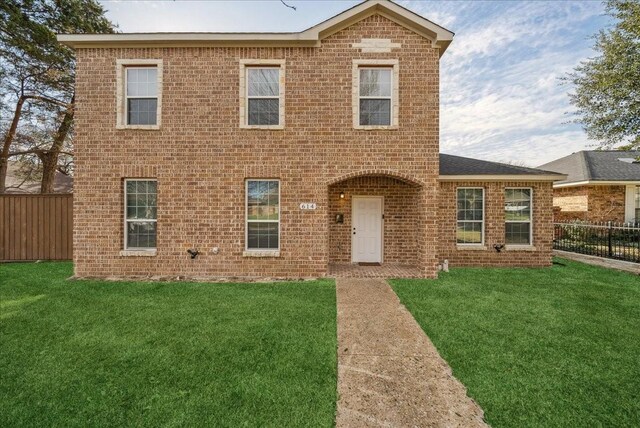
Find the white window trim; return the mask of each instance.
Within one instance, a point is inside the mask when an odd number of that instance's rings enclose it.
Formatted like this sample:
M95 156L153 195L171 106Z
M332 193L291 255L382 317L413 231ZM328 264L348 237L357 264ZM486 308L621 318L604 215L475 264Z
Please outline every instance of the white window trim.
M363 59L355 59L352 65L352 96L353 118L353 125L354 129L367 130L373 130L398 129L399 123L399 60L395 59L389 60ZM391 125L360 125L360 68L391 68L392 72L391 113Z
M533 236L534 236L533 232L534 226L533 220L534 212L534 192L533 188L529 187L504 187L504 194L508 190L530 190L530 217L528 221L529 225L529 244L506 244L506 229L505 232L505 245L506 249L526 249L534 247ZM525 221L510 221L505 219L505 223L528 223ZM505 198L505 205L506 203L506 196ZM504 206L503 209L504 212Z
M640 222L640 216L637 216L636 213L639 208L640 210L640 206L638 206L638 203L634 203L634 208L633 217L634 217L633 221L638 222ZM635 192L635 196L639 196L637 195L640 194L640 186L636 186Z
M455 212L456 228L456 237L455 241L457 247L461 247L467 249L473 248L476 249L486 249L485 244L485 232L486 210L485 194L486 194L484 187L456 187L456 208ZM458 220L457 216L458 214L458 209L457 205L458 199L458 190L482 190L482 221L472 220ZM458 222L481 223L481 243L457 243L457 226Z
M245 181L245 242L244 249L243 257L279 257L281 245L281 183L280 179L270 178L247 178ZM251 181L274 181L278 183L278 220L249 220L248 215L248 183ZM257 222L278 223L278 248L270 249L253 249L248 247L248 226L249 222Z
M127 244L128 240L128 222L156 222L157 225L157 211L156 212L156 219L127 219L127 183L134 181L156 181L156 201L157 199L157 179L153 178L128 178L123 180L124 198L124 208L123 212L124 216L124 240L123 251L119 254L124 256L137 255L155 255L158 247L137 247L129 248ZM156 227L156 243L157 241L157 226Z
M239 108L239 127L242 129L256 129L279 130L284 129L285 125L285 72L286 74L285 60L267 59L240 59ZM279 68L279 125L248 125L248 88L247 81L248 77L247 68ZM271 99L276 97L267 97Z
M158 130L161 126L162 110L163 65L163 59L118 59L116 62L116 110L117 114L116 121L116 129ZM126 68L140 68L154 66L157 68L157 113L156 124L152 125L131 125L127 124L127 105L126 82Z
M625 199L625 222L634 222L636 218L635 216L636 204L635 206L636 189L640 187L640 185L627 185L625 191L626 194Z

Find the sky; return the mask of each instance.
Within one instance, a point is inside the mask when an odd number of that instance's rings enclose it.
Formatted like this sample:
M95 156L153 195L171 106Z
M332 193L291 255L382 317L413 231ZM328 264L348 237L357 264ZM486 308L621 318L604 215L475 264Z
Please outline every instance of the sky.
M441 60L441 152L482 159L536 166L580 150L595 148L596 142L589 140L579 124L572 123L572 110L567 93L572 89L560 79L582 61L594 55L592 35L611 24L600 1L435 1L397 0L399 4L456 33L453 41ZM286 3L297 7L295 11L282 5L279 0L174 0L141 1L133 0L98 0L107 10L107 17L117 24L121 32L283 32L304 30L360 2L347 0L335 1L291 0Z

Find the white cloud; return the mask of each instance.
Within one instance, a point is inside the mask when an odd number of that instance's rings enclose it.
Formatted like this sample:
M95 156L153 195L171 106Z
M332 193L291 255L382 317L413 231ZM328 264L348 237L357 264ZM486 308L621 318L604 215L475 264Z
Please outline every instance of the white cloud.
M474 20L460 20L461 30L441 62L441 150L465 156L475 156L494 161L507 160L524 162L533 166L586 147L591 144L582 130L576 125L567 123L570 118L566 113L572 111L566 93L570 88L561 85L560 79L581 60L592 53L587 35L594 31L583 28L588 20L597 19L601 12L601 4L535 3L512 3L483 15L479 7Z
M502 162L513 162L531 167L535 167L577 151L584 150L592 145L581 130L567 130L544 135L525 136L513 139L507 147L501 142L494 142L488 141L481 145L472 146L467 152L461 154L460 150L443 145L442 150L444 152L487 160Z

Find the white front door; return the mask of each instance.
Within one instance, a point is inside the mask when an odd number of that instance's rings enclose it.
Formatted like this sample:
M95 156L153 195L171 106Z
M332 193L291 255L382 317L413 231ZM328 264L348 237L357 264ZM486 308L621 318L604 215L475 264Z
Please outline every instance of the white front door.
M383 197L376 197L354 196L352 210L352 262L382 262L382 221Z

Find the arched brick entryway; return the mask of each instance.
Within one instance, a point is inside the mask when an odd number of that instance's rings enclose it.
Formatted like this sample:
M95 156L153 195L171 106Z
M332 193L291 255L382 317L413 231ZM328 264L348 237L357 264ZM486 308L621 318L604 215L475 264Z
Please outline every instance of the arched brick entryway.
M385 276L387 271L413 272L411 276L419 276L423 271L423 248L421 240L424 231L423 188L423 184L412 177L392 171L380 170L356 171L332 180L328 183L328 258L330 274L348 276ZM383 198L382 244L382 267L354 270L352 265L353 259L352 251L353 223L352 214L354 197L372 196ZM342 222L337 221L338 216L342 216Z

